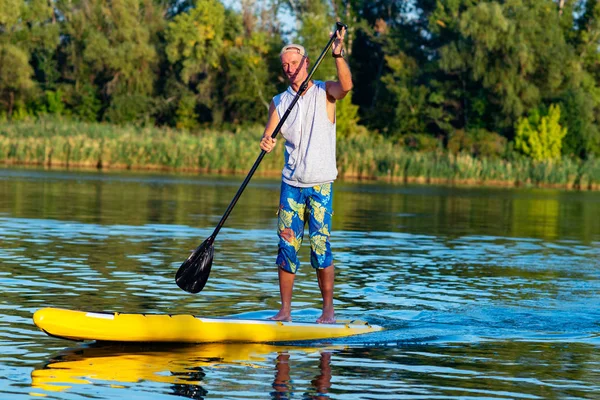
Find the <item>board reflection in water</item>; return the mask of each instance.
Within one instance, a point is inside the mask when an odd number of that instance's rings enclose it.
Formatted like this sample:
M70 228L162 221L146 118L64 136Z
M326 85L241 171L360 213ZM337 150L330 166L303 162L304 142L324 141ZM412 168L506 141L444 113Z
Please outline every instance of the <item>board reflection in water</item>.
M263 344L149 345L130 345L106 343L100 343L67 349L54 356L47 362L31 372L32 388L50 392L63 392L67 393L78 386L88 386L93 385L128 388L143 382L142 386L148 386L148 382L167 384L163 389L169 388L172 394L193 399L202 399L210 393L209 387L217 386L210 376L216 371L227 370L237 382L237 391L251 391L255 383L244 373L248 368L252 370L275 371L270 373L273 390L271 394L273 398L282 399L289 398L294 390L294 372L292 366L294 357L300 357L305 360L307 355L320 353L318 361L318 372L311 381L311 388L304 388L307 396L317 399L326 394L331 386L331 371L330 362L332 353L341 347L315 347L275 346ZM237 370L242 375L237 377Z

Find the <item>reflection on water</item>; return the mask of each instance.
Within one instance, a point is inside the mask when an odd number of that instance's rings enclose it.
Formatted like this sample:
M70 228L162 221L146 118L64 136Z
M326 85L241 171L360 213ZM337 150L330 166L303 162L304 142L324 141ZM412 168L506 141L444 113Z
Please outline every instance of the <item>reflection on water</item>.
M190 398L415 398L592 398L600 389L600 297L600 193L366 184L337 184L332 242L336 259L336 303L338 318L363 320L386 327L385 331L343 339L282 346L193 346L162 348L75 344L46 336L31 323L32 312L46 306L97 311L184 313L208 317L267 318L279 308L279 298L275 266L278 180L252 180L215 242L215 261L208 284L198 296L185 293L176 287L173 276L184 258L211 233L241 183L239 178L103 173L81 173L11 169L0 171L0 377L0 398L22 397L31 392L51 398L171 398L174 393ZM293 319L313 322L320 314L320 295L308 257L308 247L303 247L300 258L304 261L295 283Z
M183 345L127 345L103 343L67 349L54 356L42 366L35 369L31 374L33 388L48 391L64 391L78 385L103 384L130 386L145 382L164 383L174 394L191 398L200 398L207 395L208 391L205 387L207 374L204 370L225 368L233 370L237 367L256 369L268 369L270 364L274 363L276 372L272 387L279 388L281 384L287 387L291 381L288 361L292 354L319 352L322 348L290 347L280 347L263 344L212 344L187 346ZM270 358L276 354L275 361ZM287 392L277 389L279 393Z
M274 390L272 394L272 399L287 399L291 398L294 392L294 387L291 377L290 356L290 352L280 352L276 359L276 367L275 378L272 385ZM328 394L331 387L331 381L332 377L331 368L331 358L332 352L329 350L321 350L320 355L318 369L318 374L311 381L311 392L305 394L304 398L317 399L322 399L329 398Z
M331 353L340 350L333 347L307 347L295 346L287 347L256 344L214 344L191 346L122 345L105 343L68 349L52 357L47 363L34 369L31 374L32 388L47 392L77 391L77 386L97 385L101 386L134 387L150 382L162 384L164 392L187 398L199 399L211 394L209 381L213 370L218 370L220 375L227 375L239 385L239 392L247 392L246 396L256 397L250 389L254 384L250 374L241 370L261 370L260 376L271 376L272 387L271 396L276 399L289 399L296 390L294 384L298 377L310 373L301 360L318 358L317 372L310 381L311 386L303 397L318 399L325 397L331 385ZM294 370L293 363L301 364Z
M139 346L107 344L88 345L64 350L31 372L31 393L68 393L84 395L93 388L96 393L115 393L114 389L146 396L176 395L185 398L238 398L245 399L270 397L274 399L306 398L321 399L340 396L344 398L430 398L435 397L452 398L473 397L508 398L589 397L600 388L600 357L587 346L574 343L555 344L536 342L487 342L477 344L451 343L441 346L418 344L399 346L277 346L250 344L220 344L189 346Z

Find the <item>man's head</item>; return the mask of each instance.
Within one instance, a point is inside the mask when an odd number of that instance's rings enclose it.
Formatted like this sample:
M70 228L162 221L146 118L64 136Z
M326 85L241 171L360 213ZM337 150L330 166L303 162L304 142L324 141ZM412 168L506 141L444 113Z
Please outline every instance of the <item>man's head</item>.
M304 47L296 44L290 44L283 47L280 53L280 59L282 64L282 68L286 76L292 85L295 83L299 86L308 74L308 63L309 65L308 55Z
M281 50L280 54L280 58L284 53L290 52L299 54L302 56L308 57L308 55L304 47L300 45L296 44L289 44L285 46Z

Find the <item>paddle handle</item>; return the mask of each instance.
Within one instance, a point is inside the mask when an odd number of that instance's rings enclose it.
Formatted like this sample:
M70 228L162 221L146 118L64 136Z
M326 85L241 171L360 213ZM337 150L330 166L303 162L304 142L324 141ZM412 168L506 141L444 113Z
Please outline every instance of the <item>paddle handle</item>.
M284 114L280 120L271 136L274 139L280 131L283 124L288 117L291 111L301 96L308 87L308 84L316 70L321 63L325 56L332 46L336 38L336 32L346 28L348 26L338 21L336 24L336 31L331 36L329 41L310 71L307 77L300 86L300 88ZM211 237L214 240L223 226L226 220L229 216L258 167L267 153L265 150L262 150L246 177L212 234Z

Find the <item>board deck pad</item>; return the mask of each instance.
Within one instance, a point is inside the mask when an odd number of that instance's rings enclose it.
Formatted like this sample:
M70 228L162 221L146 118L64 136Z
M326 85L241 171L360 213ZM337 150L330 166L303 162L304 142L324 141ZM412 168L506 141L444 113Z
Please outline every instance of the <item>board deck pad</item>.
M125 342L166 342L201 343L242 342L259 343L330 339L375 332L384 328L363 321L341 320L333 324L323 324L304 322L288 322L254 319L218 318L203 318L187 314L176 315L160 314L138 314L77 311L57 308L44 308L35 312L33 316L34 323L43 331L49 335L70 340L83 341L87 340Z

